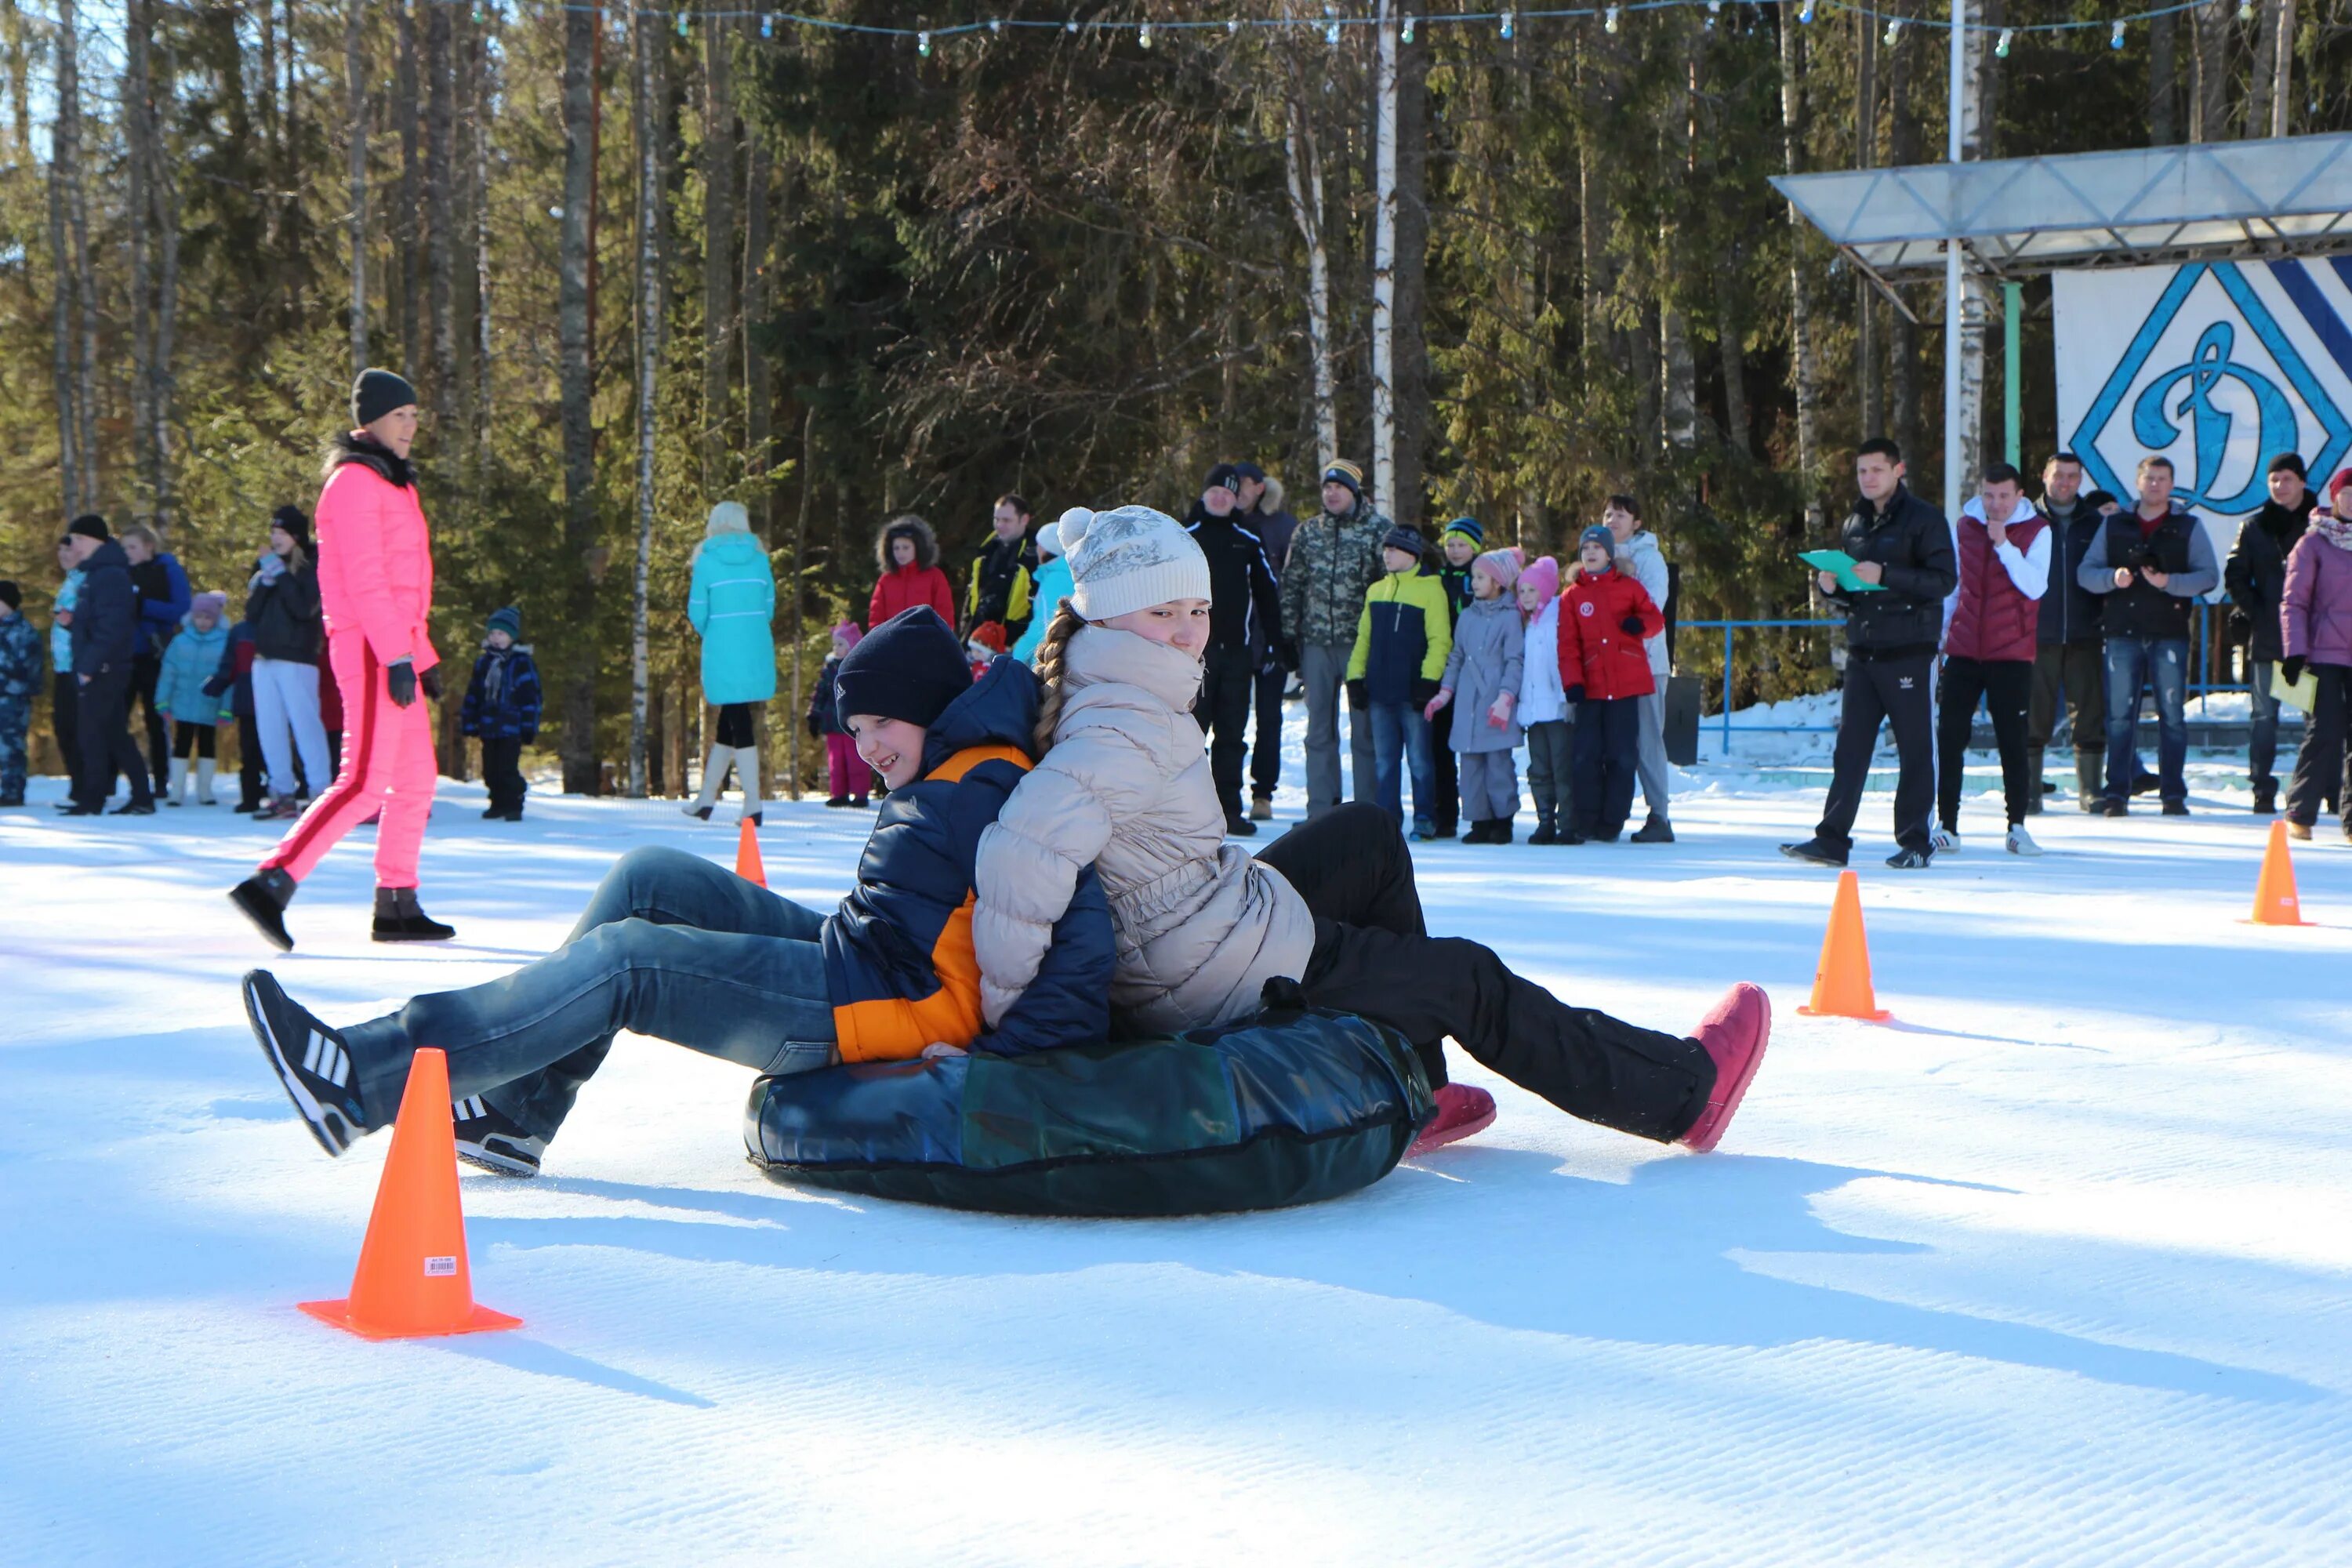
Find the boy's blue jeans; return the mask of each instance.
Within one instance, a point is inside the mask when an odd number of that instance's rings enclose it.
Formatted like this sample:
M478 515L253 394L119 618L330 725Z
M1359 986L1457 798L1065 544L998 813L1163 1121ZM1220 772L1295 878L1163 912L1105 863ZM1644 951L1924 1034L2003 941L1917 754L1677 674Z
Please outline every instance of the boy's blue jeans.
M1413 821L1416 829L1430 828L1434 798L1430 723L1412 704L1374 701L1369 705L1374 749L1376 803L1402 826L1403 820L1401 761L1411 773L1414 807Z
M420 995L394 1013L344 1031L369 1127L389 1125L397 1111L414 1049L432 1046L446 1051L453 1100L478 1095L535 1137L551 1138L622 1028L664 1039L772 1075L808 1070L832 1063L836 1039L819 937L824 918L697 856L657 847L625 853L605 876L563 946L504 978L457 991Z
M2137 771L2136 728L2143 679L2154 688L2158 719L2158 772L2161 800L2167 803L2186 800L2185 768L2187 747L2185 704L2188 645L2186 638L2154 638L2112 636L2105 638L2106 710L2106 795L2110 800L2125 801Z

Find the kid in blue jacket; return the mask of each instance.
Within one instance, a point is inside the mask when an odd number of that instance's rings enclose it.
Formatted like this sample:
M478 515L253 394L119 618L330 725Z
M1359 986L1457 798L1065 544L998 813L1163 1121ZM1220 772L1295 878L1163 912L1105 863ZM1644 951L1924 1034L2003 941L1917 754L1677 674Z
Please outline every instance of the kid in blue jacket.
M193 765L197 805L207 806L216 804L212 791L216 763L218 728L234 720L234 710L211 685L230 637L223 623L226 595L216 592L194 595L182 627L163 650L158 679L157 703L173 724L173 751L164 805L183 806Z
M490 799L483 818L521 821L527 784L519 764L521 748L535 742L541 707L541 683L530 647L518 644L520 624L519 608L509 605L488 617L483 651L476 661L461 710L461 731L480 739L484 777Z
M299 1110L331 1154L394 1119L417 1044L446 1048L461 1158L511 1174L536 1174L542 1151L622 1028L665 1039L776 1076L851 1061L900 1060L967 1051L1015 1054L1103 1039L1114 953L1108 905L1092 869L1084 873L1035 981L992 1030L983 1022L971 930L973 868L980 838L1029 766L1038 694L1030 670L1006 657L974 684L957 637L934 610L919 606L875 628L843 662L840 717L891 791L859 863L856 886L830 918L778 897L702 858L666 848L635 848L614 865L563 947L508 977L464 990L418 996L388 1016L337 1031L301 1009L265 971L245 977L248 1019Z

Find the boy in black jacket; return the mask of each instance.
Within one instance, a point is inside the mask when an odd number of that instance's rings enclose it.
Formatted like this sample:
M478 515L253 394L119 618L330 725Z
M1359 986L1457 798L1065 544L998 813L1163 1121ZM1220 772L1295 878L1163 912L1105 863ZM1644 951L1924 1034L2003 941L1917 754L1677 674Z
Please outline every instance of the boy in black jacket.
M528 786L519 766L520 749L535 742L541 704L541 686L530 647L517 643L520 632L520 608L510 605L498 610L488 619L483 651L476 661L461 711L461 731L480 738L484 777L490 801L482 817L520 822Z

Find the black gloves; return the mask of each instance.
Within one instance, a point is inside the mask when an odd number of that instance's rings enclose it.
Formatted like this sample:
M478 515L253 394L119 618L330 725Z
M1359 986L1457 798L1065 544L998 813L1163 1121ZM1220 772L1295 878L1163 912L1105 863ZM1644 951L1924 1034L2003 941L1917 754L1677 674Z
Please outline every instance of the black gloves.
M420 679L421 689L428 699L436 702L443 698L443 687L437 665L425 672Z
M220 676L216 676L205 683L201 689L204 695L216 699L227 692L234 683L233 678Z
M1565 700L1570 703L1582 703L1585 700L1585 689L1580 683L1566 689L1564 692Z
M1619 624L1622 631L1630 637L1641 637L1643 630L1641 620L1637 616L1629 615L1622 619Z
M1363 710L1369 707L1368 687L1365 680L1360 678L1347 680L1345 684L1349 705L1351 710Z
M2249 640L2253 623L2252 617L2243 609L2232 608L2227 616L2227 629L2230 639L2234 642L2243 643Z
M404 709L415 702L417 689L417 679L412 664L408 659L402 659L390 666L387 670L388 695L395 706Z
M1276 658L1286 671L1296 672L1299 667L1299 657L1296 640L1286 638L1275 642L1272 650Z
M2300 681L2306 667L2306 656L2292 656L2282 660L2279 668L2287 684L2292 685Z
M806 715L804 722L807 732L812 739L822 739L822 728L817 716L813 712Z
M1424 708L1437 696L1441 689L1438 682L1423 679L1416 679L1412 683L1409 689L1412 705L1417 710Z

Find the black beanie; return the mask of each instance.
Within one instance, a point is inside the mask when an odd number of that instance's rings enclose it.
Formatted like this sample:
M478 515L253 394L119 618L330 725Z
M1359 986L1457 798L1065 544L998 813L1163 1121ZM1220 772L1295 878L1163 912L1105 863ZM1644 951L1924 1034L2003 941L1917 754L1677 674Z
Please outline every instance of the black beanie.
M284 531L293 537L298 546L308 552L310 544L310 520L299 507L289 504L276 509L272 515L272 525Z
M1222 461L1210 468L1202 489L1223 488L1238 494L1241 474L1237 465Z
M852 714L865 714L930 727L954 699L971 689L974 681L961 641L936 611L927 605L909 608L870 630L844 658L836 675L837 719L845 727Z
M20 589L13 580L0 580L0 603L4 603L12 610L18 609L21 605L22 597Z
M110 537L108 527L102 516L93 513L86 513L73 519L68 529L68 535L79 535L104 541Z
M401 407L415 404L418 397L410 383L395 373L379 368L369 368L362 372L353 384L351 398L351 411L354 426L363 426Z

